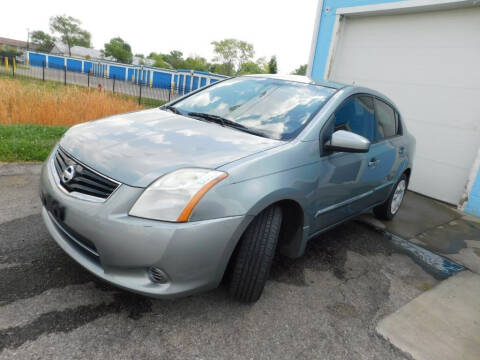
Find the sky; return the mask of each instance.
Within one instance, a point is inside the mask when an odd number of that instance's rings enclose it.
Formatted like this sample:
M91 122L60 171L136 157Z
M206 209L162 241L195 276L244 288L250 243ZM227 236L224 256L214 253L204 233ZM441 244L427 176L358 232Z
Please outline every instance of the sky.
M264 56L268 59L272 55L277 55L279 73L288 74L300 65L308 62L316 8L318 0L244 0L240 1L218 0L123 1L85 0L78 1L64 0L55 0L39 1L25 0L20 3L16 1L6 1L1 5L3 15L0 24L0 36L27 41L27 29L49 31L49 18L54 15L65 14L79 19L85 29L92 33L92 46L98 49L103 49L104 44L114 37L120 36L131 45L134 54L156 52L166 53L175 49L182 51L185 56L198 55L211 60L214 54L211 41L227 38L234 38L252 43L255 49L255 59Z

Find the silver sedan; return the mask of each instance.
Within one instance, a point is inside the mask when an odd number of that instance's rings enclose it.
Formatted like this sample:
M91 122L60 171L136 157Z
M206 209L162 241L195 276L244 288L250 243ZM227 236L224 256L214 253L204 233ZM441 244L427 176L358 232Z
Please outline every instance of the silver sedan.
M385 96L370 89L325 82L317 82L307 77L258 75L231 78L206 87L159 108L115 116L75 126L66 133L44 164L41 177L42 216L49 232L66 253L98 277L125 289L153 297L169 298L215 288L226 278L232 297L249 303L258 300L264 288L274 255L278 252L290 257L301 257L308 241L320 233L352 217L371 210L380 218L391 219L399 209L411 175L415 141L409 133L396 106Z

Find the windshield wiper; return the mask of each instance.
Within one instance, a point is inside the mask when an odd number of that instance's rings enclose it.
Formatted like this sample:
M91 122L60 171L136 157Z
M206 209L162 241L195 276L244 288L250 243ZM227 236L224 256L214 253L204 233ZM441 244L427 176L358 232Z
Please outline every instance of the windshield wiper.
M175 107L171 105L167 105L169 106L164 106L164 109L169 110L174 113L177 114L182 115L182 113Z
M223 126L231 127L241 131L247 132L258 136L267 137L263 132L252 129L234 121L224 118L220 116L206 113L196 112L190 112L186 115L204 119L208 121L213 121L218 123Z
M209 121L213 121L219 123L223 126L227 125L226 124L229 120L226 119L220 116L206 113L196 112L190 112L189 111L188 116L198 117Z

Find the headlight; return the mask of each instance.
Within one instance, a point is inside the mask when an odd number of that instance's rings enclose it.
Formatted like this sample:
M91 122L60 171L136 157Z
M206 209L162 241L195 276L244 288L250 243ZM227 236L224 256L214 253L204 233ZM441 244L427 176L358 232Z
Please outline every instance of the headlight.
M195 206L207 191L220 181L227 177L227 173L215 170L196 168L186 168L177 170L163 176L150 185L142 194L131 209L128 215L158 220L178 222L187 222Z

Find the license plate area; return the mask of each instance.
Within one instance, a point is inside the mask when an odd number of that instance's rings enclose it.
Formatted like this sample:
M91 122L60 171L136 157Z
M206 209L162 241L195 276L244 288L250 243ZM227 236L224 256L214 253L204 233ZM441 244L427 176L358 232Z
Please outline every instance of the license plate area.
M56 199L49 195L42 192L41 196L41 200L43 205L51 215L57 219L57 220L62 222L65 220L66 212L66 208Z

